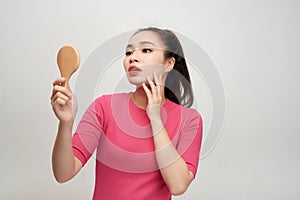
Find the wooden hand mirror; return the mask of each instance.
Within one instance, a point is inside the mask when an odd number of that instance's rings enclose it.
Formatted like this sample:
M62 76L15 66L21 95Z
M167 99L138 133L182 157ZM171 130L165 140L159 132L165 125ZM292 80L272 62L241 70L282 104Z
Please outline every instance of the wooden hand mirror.
M80 58L79 53L76 48L70 45L65 45L67 46L63 46L59 51L57 55L57 62L61 75L61 77L63 77L66 79L64 84L62 85L65 87L69 88L69 83L68 83L71 76L78 68L80 63Z

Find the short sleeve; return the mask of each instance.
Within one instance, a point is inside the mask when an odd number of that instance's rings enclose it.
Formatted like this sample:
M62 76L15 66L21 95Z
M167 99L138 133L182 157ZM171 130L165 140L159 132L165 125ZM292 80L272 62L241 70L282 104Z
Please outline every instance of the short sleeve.
M185 161L189 170L190 171L196 176L199 161L201 144L202 142L202 134L203 130L202 119L201 115L195 110L188 110L193 112L183 112L183 120L182 125L180 129L180 134L177 146L177 150Z
M81 119L73 136L72 141L72 146L74 155L80 160L83 166L84 166L91 156L98 145L100 138L103 133L104 121L104 97L100 97L94 101L87 109Z

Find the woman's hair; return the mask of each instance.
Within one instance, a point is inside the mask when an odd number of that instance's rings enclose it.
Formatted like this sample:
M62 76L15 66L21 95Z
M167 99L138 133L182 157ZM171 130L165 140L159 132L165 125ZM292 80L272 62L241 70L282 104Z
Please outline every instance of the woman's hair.
M162 42L165 46L165 54L164 52L165 59L172 58L172 57L176 60L172 70L168 74L165 84L165 91L164 89L165 97L171 101L182 106L191 107L193 103L193 94L192 90L190 77L186 62L181 44L176 35L172 31L165 29L161 29L153 27L140 29L132 35L134 35L143 31L151 31L156 33L159 35Z

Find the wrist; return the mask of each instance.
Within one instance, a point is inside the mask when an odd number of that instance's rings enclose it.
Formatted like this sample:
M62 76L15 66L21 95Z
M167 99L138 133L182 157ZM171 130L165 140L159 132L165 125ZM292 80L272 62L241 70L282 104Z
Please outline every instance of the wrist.
M58 128L58 133L56 134L60 137L65 137L69 138L73 136L72 135L73 123L67 122L61 122L60 120Z
M158 118L150 120L150 122L152 129L153 136L157 135L163 130L164 126L160 118Z
M149 118L150 121L156 121L161 119L160 116L160 112L161 106L158 104L151 104L153 105L149 105L147 108L147 114Z
M74 120L70 120L66 121L60 121L59 123L59 127L62 128L72 128L74 123Z

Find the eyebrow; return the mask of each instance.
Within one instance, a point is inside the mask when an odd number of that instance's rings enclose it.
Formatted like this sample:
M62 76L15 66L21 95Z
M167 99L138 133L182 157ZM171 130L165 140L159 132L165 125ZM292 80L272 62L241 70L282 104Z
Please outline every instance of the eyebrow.
M149 45L155 46L154 43L153 43L149 41L142 41L138 44L142 45L145 44L151 44ZM131 48L134 46L131 44L129 44L125 47L127 48Z

